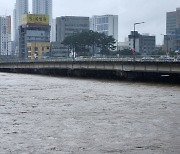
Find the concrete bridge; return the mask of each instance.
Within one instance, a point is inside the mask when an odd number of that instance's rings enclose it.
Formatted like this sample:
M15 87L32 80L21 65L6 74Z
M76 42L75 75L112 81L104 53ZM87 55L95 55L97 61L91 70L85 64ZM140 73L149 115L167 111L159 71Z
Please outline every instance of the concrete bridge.
M56 74L72 74L81 76L85 75L89 76L93 75L97 75L99 74L101 76L109 74L110 76L127 77L129 78L146 76L146 77L150 75L152 76L156 75L161 76L165 75L170 76L174 76L179 77L180 75L180 62L178 61L157 61L145 60L147 61L135 59L137 60L135 60L131 58L123 58L125 59L119 58L99 58L94 59L90 58L86 58L82 59L78 59L74 60L70 59L57 59L37 60L15 61L6 61L0 62L0 71L21 72L47 72Z

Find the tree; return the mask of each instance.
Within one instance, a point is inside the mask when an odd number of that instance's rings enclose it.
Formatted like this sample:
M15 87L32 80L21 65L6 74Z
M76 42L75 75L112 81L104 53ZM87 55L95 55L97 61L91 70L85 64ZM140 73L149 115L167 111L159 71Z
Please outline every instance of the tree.
M89 30L91 31L83 31L79 33L76 33L72 35L65 38L63 42L64 45L68 45L70 49L72 49L74 54L75 51L78 55L93 55L94 57L95 51L95 47L99 47L102 55L107 55L113 50L117 47L113 45L116 43L114 38L112 36L108 36L103 33L100 33L96 32ZM90 49L92 49L92 53L90 53Z
M77 43L78 37L78 35L77 34L73 34L73 35L66 37L62 43L65 45L66 45L70 48L68 49L71 49L73 53L73 58L75 54L76 49L77 51L78 45L78 41Z
M108 36L103 33L101 33L99 34L98 47L100 47L101 51L101 54L104 55L109 55L111 51L115 50L116 48L116 46L114 44L116 43L114 38L112 36Z

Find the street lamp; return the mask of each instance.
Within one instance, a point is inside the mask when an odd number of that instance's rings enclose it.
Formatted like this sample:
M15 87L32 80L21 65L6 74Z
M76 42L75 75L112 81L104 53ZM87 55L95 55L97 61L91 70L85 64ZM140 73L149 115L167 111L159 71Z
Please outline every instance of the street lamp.
M146 22L137 22L139 23L134 23L134 31L133 44L133 51L134 55L136 51L135 40L136 39L135 36L136 38L135 33L136 30L135 29L136 25L142 24Z

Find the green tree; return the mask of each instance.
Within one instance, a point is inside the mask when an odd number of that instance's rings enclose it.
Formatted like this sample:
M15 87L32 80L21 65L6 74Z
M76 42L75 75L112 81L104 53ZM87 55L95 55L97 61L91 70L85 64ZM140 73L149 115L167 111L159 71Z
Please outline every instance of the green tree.
M116 49L116 46L114 44L116 43L114 38L112 36L108 36L103 33L102 33L100 34L99 35L99 40L97 42L98 48L99 46L101 50L101 54L104 55L110 55L110 52Z
M95 52L95 48L98 47L99 47L102 55L109 55L110 51L113 51L116 47L114 44L116 43L114 38L112 36L108 36L103 33L100 33L96 32L89 30L91 31L83 31L79 33L76 33L72 35L65 38L63 42L64 45L68 45L69 47L73 52L74 53L75 51L78 55L93 55L94 57ZM92 49L92 53L90 53L90 49Z

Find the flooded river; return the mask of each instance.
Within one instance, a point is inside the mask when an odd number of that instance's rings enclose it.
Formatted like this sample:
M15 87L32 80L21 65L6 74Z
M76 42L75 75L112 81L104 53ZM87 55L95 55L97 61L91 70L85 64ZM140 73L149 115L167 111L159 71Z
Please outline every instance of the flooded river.
M90 80L32 75L16 74L0 73L0 154L180 154L180 86L146 83L125 82Z

